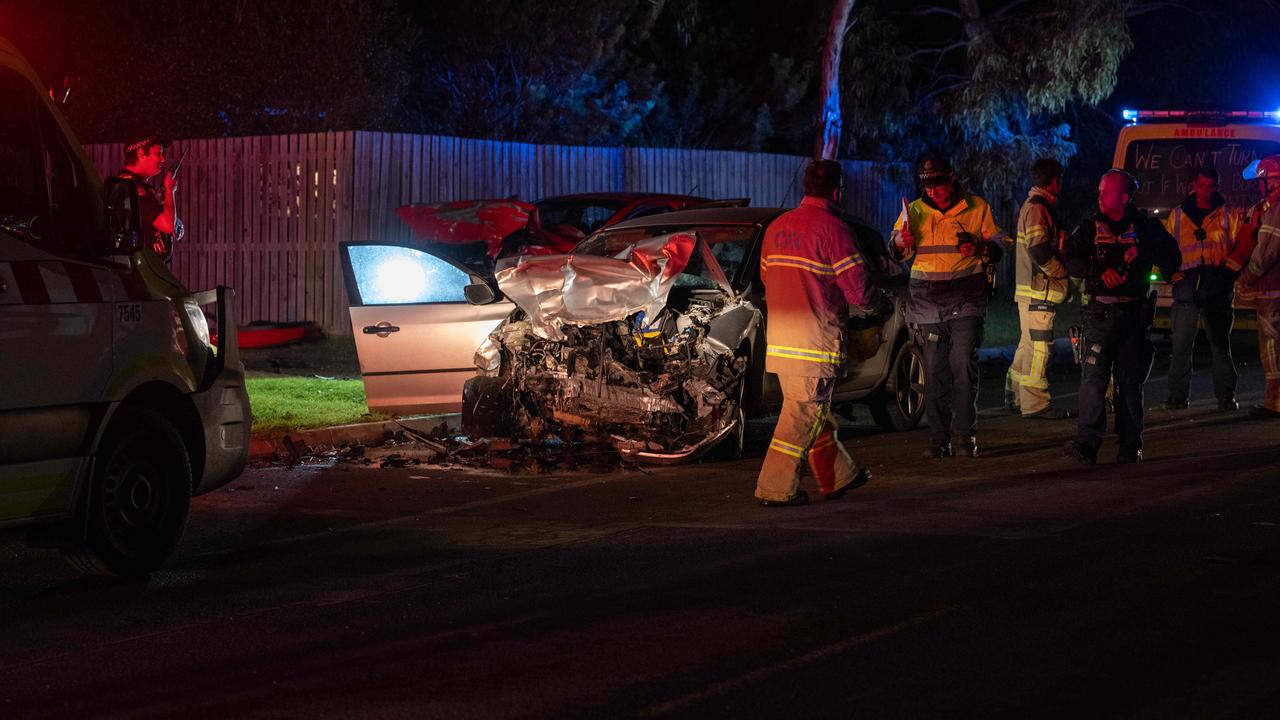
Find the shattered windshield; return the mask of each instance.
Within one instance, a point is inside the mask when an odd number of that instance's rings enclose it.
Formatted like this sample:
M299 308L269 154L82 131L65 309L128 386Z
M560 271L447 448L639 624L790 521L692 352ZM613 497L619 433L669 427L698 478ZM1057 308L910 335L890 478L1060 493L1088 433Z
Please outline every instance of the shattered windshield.
M538 202L539 222L543 228L553 229L559 226L566 225L576 228L586 236L604 224L626 205L626 201L620 200L615 201L594 199L589 200L577 199L555 199Z
M730 282L736 284L748 259L756 227L752 225L721 225L685 227L661 226L608 230L586 240L575 249L573 253L617 257L625 254L632 245L647 238L670 234L675 232L692 233L708 246ZM677 281L678 286L697 287L717 287L703 263L695 256Z

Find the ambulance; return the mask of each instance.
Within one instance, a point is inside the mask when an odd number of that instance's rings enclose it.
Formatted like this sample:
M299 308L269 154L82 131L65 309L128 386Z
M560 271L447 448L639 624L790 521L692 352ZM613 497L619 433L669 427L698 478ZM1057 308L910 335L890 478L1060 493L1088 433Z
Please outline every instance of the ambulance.
M144 243L134 188L121 178L102 180L17 48L0 36L0 531L22 533L32 545L59 548L75 568L88 573L141 577L164 565L185 529L191 497L218 488L238 476L246 464L251 412L236 346L233 295L228 287L191 294Z
M1135 202L1142 209L1162 221L1190 193L1195 170L1200 167L1215 167L1219 175L1219 190L1230 208L1248 209L1260 200L1255 182L1245 182L1241 172L1254 161L1267 155L1280 153L1280 111L1156 110L1124 110L1121 115L1126 124L1119 131L1112 166L1128 171L1139 180L1139 189ZM1173 288L1153 272L1152 285L1157 291L1156 329L1169 330ZM1252 308L1236 307L1236 330L1256 330L1256 316Z

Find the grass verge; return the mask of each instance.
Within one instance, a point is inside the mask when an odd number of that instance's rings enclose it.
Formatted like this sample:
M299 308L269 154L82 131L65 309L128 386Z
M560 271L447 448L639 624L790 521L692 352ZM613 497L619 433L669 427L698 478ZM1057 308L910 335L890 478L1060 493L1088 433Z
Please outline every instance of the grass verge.
M253 414L252 434L256 437L277 437L293 431L363 422L381 421L389 418L386 414L368 411L362 380L332 379L250 372L245 379Z

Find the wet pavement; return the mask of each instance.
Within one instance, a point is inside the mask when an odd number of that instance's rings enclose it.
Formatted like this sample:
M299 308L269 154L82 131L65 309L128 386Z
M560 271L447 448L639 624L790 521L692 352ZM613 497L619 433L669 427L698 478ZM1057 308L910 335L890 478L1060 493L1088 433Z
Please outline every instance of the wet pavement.
M1280 705L1280 424L1214 412L1200 371L1190 411L1165 411L1163 381L1149 384L1147 463L1115 466L1108 443L1097 467L1081 468L1060 455L1075 421L1024 421L1001 411L998 372L985 372L977 459L920 460L928 430L884 435L861 413L844 433L852 455L874 471L873 481L839 501L786 509L760 509L750 497L769 427L758 422L751 436L754 458L647 470L585 464L573 470L318 462L254 469L223 490L195 499L188 532L171 567L142 584L79 578L51 552L0 542L0 717L710 717L991 716L1274 717ZM1255 363L1242 368L1242 407L1261 396L1261 374ZM1074 407L1072 371L1059 367L1053 381L1063 404Z

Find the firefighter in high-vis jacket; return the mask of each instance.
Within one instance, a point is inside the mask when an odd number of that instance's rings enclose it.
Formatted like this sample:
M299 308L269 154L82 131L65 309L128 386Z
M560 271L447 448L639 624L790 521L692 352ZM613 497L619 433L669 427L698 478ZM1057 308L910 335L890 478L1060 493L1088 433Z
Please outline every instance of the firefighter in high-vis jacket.
M1072 277L1083 278L1088 301L1083 310L1083 353L1077 436L1064 447L1065 454L1084 464L1094 464L1106 425L1104 397L1113 373L1115 378L1115 429L1119 446L1116 462L1129 463L1142 461L1143 387L1151 369L1155 349L1149 337L1154 314L1154 294L1149 286L1152 267L1160 267L1167 280L1181 263L1181 254L1176 243L1160 222L1147 216L1131 202L1138 188L1136 179L1124 171L1113 169L1104 174L1099 184L1098 213L1078 226L1068 238L1063 253L1063 261Z
M1227 266L1227 259L1239 225L1240 213L1228 206L1218 190L1219 173L1212 166L1195 170L1191 193L1163 220L1166 228L1180 245L1182 264L1173 275L1173 303L1171 311L1172 348L1168 379L1168 397L1164 405L1169 409L1178 410L1188 408L1194 346L1198 323L1202 321L1211 348L1213 385L1219 411L1232 411L1238 408L1235 393L1238 377L1231 351L1230 337L1234 316L1234 285L1238 272Z
M1019 213L1015 250L1016 286L1014 296L1018 308L1021 331L1020 340L1006 378L1006 404L1010 410L1028 419L1064 419L1072 416L1071 412L1051 404L1047 368L1052 353L1053 327L1057 306L1067 298L1068 276L1059 254L1059 238L1061 231L1057 207L1062 184L1063 166L1055 159L1045 158L1035 161L1031 170L1033 185Z
M892 250L899 259L911 262L907 317L923 343L926 378L926 413L931 429L931 442L925 457L946 457L956 453L976 458L976 410L979 377L977 351L982 341L983 323L991 290L991 271L1008 243L1008 236L997 226L987 202L976 195L966 193L957 182L952 167L944 157L929 154L918 163L917 176L923 188L921 196L904 207L892 232Z
M123 146L124 168L118 176L132 182L135 188L146 247L167 262L172 255L178 224L174 199L177 183L170 172L165 171L165 151L171 142L159 133L150 133L141 136ZM163 192L159 191L151 184L149 179L164 172L162 183Z
M813 161L804 171L804 197L799 207L779 216L767 229L763 241L760 266L768 310L766 370L777 374L784 400L775 431L759 475L755 495L765 507L803 505L809 500L806 492L799 489L801 473L807 462L825 499L834 499L870 478L868 470L857 468L837 436L830 405L836 384L844 374L847 325L851 306L878 321L893 310L890 301L871 284L851 228L838 215L843 186L841 167L834 160Z
M1280 419L1280 155L1270 155L1248 166L1243 174L1244 180L1257 181L1264 199L1262 207L1257 208L1261 218L1254 218L1256 233L1246 233L1244 238L1247 242L1241 249L1248 252L1246 261L1243 253L1233 253L1232 259L1243 265L1238 287L1241 301L1253 305L1257 313L1259 354L1266 381L1263 403L1250 409L1250 417Z

